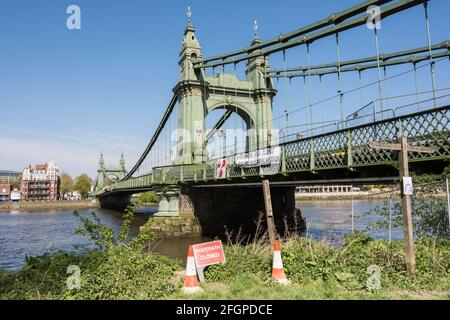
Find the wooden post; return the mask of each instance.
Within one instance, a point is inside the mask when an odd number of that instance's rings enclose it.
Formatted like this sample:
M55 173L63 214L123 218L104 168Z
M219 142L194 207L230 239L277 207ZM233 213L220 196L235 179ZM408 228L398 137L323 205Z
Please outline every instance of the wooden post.
M412 213L411 206L411 196L407 194L404 194L403 178L409 176L408 151L431 154L437 151L437 147L408 146L407 138L403 136L400 139L400 144L373 142L375 141L369 142L369 146L373 149L384 150L394 150L399 151L400 173L400 178L402 182L401 199L401 207L403 218L405 249L405 256L407 269L410 276L415 277L416 266L415 259L415 251L413 233ZM402 130L402 124L400 121L400 127Z
M405 243L405 254L407 270L411 276L415 277L416 268L415 255L415 248L414 244L413 231L411 203L411 196L404 194L403 186L402 184L401 197L401 207L403 218L404 239ZM399 154L400 170L400 178L402 182L404 177L409 177L408 150L407 137L401 136L401 150Z
M275 227L274 223L272 206L270 190L270 185L268 180L263 180L262 183L263 187L263 191L265 206L267 224L268 230L269 240L272 245L275 239Z

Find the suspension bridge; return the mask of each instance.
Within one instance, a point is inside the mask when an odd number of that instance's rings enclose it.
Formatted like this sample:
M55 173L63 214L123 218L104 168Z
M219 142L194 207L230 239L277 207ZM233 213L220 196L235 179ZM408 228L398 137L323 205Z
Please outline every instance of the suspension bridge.
M150 142L133 168L126 172L123 158L119 169L106 167L102 156L99 163L98 177L94 193L103 207L121 210L130 202L131 195L151 190L161 195L158 216L176 216L188 212L192 213L203 223L220 225L252 219L258 211L265 211L261 187L263 178L269 180L275 219L279 221L295 211L295 186L303 184L384 184L399 180L398 155L395 151L370 148L370 142L397 142L404 135L413 147L434 147L434 153L409 152L410 167L419 174L442 170L450 156L449 130L450 78L438 82L437 75L449 67L450 41L443 39L432 43L429 12L430 0L369 0L293 31L264 41L258 37L258 27L255 20L253 40L248 47L211 57L204 57L195 29L192 24L190 9L178 63L181 70L171 100ZM423 45L398 51L381 51L379 24L405 14L411 10L423 10L423 21L414 21L423 25ZM373 54L355 59L342 59L342 35L362 28L373 41ZM336 54L335 59L319 64L312 64L314 45L327 40ZM304 105L294 108L286 97L290 85L296 81L304 87ZM289 51L301 48L305 54L304 64L288 65ZM353 75L358 85L351 88L346 80ZM281 65L273 69L269 63L273 56ZM333 86L334 94L326 95L323 90ZM206 119L213 114L217 115L210 125Z

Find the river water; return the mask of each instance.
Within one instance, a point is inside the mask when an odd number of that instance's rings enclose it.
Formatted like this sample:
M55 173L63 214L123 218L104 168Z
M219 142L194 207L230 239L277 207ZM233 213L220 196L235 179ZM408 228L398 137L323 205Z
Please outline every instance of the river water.
M79 219L73 215L73 210L20 211L0 211L0 269L15 270L21 267L24 263L25 256L36 256L61 250L66 251L79 251L81 247L89 247L90 243L80 235L73 233L74 228L81 225ZM344 235L352 231L351 207L351 200L307 201L302 201L296 205L301 211L307 222L307 235L317 240L325 240L337 245ZM187 246L192 243L207 241L207 238L191 238L189 239L165 239L155 242L152 247L154 251L177 259L184 260ZM354 223L355 230L363 230L372 222L376 221L380 217L360 215L383 202L379 200L354 200L354 207L355 218ZM122 222L120 213L103 209L95 209L97 216L115 231L119 230ZM130 235L136 234L140 228L156 210L156 208L148 208L137 214L130 228ZM388 231L378 231L370 234L376 238L381 239L388 239ZM402 235L400 230L392 230L392 239L399 239ZM92 209L79 211L84 216L89 216Z

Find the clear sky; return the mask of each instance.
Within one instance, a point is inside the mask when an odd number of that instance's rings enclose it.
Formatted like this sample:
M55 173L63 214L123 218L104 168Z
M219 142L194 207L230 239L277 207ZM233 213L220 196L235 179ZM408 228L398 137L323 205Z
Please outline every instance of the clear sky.
M193 13L192 20L203 48L203 56L210 56L247 46L253 37L253 20L258 20L260 37L266 39L298 28L358 3L358 0L285 1L239 0L220 1L192 0L151 1L143 0L38 0L0 0L0 169L22 170L25 165L55 160L61 170L75 176L85 172L94 178L99 153L102 149L107 163L118 163L120 152L124 152L130 168L144 149L171 98L178 72L178 55L186 22L187 7L191 5ZM392 52L426 45L426 38L423 8L419 7L384 21L380 33L380 48L382 52ZM367 28L362 27L352 33L341 35L342 60L375 54L373 35ZM432 42L436 43L450 38L449 20L450 0L432 0L430 4ZM279 82L280 95L275 102L274 114L279 116L286 102L293 109L305 104L303 80L294 80L282 93L283 83ZM332 38L312 45L312 64L335 61L336 53ZM71 3L81 7L81 30L68 30L66 26L66 9ZM306 65L304 47L287 53L287 66ZM439 87L450 86L448 61L437 74ZM359 105L359 96L347 99L346 114ZM424 69L419 82L422 89L429 87L429 75ZM336 83L331 79L322 95L336 94ZM345 75L345 89L351 89L355 84L356 75ZM325 119L337 118L337 107L331 106L325 112ZM272 67L282 67L281 54L271 57ZM403 90L404 80L390 84L389 91ZM312 90L313 100L318 98L318 90L315 86ZM367 91L363 100L370 101L372 92ZM363 81L373 82L375 73L370 73L372 78Z

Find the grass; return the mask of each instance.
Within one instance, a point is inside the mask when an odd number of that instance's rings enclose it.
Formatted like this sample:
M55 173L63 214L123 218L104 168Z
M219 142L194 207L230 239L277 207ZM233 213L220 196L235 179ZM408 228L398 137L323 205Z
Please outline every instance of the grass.
M350 291L340 287L338 283L331 281L318 280L314 281L308 281L302 284L294 283L288 286L283 286L272 282L268 283L251 274L238 276L228 284L218 283L207 283L200 285L205 292L195 295L190 295L179 293L168 297L172 299L218 300L321 300L446 300L450 299L450 293L447 291L413 291L394 289L383 289L376 291L358 290Z

